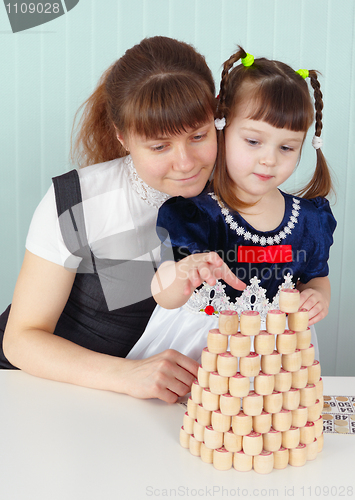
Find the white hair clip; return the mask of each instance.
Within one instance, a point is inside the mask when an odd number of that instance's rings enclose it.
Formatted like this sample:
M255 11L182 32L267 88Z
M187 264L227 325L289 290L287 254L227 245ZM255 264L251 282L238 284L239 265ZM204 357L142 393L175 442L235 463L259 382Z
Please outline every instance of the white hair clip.
M312 140L312 145L316 150L323 147L323 142L322 138L318 137L319 136L314 136Z
M214 122L217 130L223 130L226 124L226 120L224 116L223 118L220 119L216 118Z

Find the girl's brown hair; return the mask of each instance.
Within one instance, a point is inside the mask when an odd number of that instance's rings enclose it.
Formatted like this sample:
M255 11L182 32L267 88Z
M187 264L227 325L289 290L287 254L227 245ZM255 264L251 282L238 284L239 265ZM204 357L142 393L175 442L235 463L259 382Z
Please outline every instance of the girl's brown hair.
M221 79L217 117L225 117L227 126L234 117L241 102L246 99L250 101L252 110L249 119L262 120L275 127L307 132L313 121L315 107L315 135L320 137L322 128L322 116L323 102L316 70L310 70L309 75L311 84L314 90L314 106L306 81L290 67L284 63L263 58L255 59L253 64L247 68L242 64L232 68L238 60L248 56L240 46L239 50L224 63ZM213 187L215 192L231 209L239 210L250 206L234 196L235 185L228 173L226 166L224 131L220 129L217 133L218 139L218 152ZM328 166L321 150L317 148L317 163L313 177L307 185L296 194L308 199L320 196L325 197L333 189L330 172Z
M126 151L117 139L117 131L124 135L131 132L150 138L178 134L191 128L196 128L214 117L216 105L214 80L211 72L206 63L205 58L190 45L167 37L157 36L142 40L139 44L130 49L103 74L95 91L83 104L84 109L78 125L78 133L72 149L72 160L82 167L115 159L127 155Z

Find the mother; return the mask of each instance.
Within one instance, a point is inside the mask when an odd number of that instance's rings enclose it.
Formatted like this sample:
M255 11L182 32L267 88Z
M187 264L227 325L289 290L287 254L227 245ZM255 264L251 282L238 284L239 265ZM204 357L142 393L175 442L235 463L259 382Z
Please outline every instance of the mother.
M214 125L215 97L213 77L203 58L190 45L163 37L147 38L129 50L105 72L96 90L86 102L75 147L76 157L83 168L53 179L53 184L36 210L28 233L24 260L16 286L12 304L0 318L0 330L4 331L0 361L2 368L19 368L36 376L96 388L125 393L141 398L157 397L170 403L189 391L189 387L197 372L197 362L176 351L168 350L144 360L133 360L124 358L143 333L155 306L149 290L155 264L159 259L159 246L155 239L155 227L158 208L168 196L181 195L188 198L202 191L212 171L216 155L216 135Z

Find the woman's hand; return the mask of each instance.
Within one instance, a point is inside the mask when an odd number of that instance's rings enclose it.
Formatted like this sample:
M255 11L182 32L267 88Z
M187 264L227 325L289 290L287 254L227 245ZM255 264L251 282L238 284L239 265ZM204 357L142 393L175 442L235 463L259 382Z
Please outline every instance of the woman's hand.
M177 401L178 397L186 395L191 389L191 384L197 376L198 363L192 359L174 350L170 349L149 358L141 360L126 360L121 364L119 376L120 378L120 388L119 392L123 392L137 398L143 399L152 398L157 398L169 403L173 403Z
M306 284L300 284L296 287L300 290L300 307L309 310L309 325L314 324L324 318L328 314L330 302L330 283L328 277L323 277L321 278L315 278L311 280Z

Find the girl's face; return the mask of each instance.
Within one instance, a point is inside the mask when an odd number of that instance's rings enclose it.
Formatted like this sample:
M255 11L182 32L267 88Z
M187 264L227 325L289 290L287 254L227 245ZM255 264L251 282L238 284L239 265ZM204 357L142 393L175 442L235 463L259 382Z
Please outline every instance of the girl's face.
M191 129L178 135L158 137L149 139L135 133L130 133L126 139L119 135L119 139L130 152L138 174L149 186L172 196L192 197L198 195L203 189L212 171L216 158L217 148L216 132L213 117L208 122L195 129Z
M225 131L226 159L228 173L236 185L236 195L239 199L248 203L255 203L265 197L273 197L278 186L288 179L293 172L298 162L305 135L303 131L296 132L288 129L275 128L264 121L251 120L248 106L241 106L240 110L227 127Z

